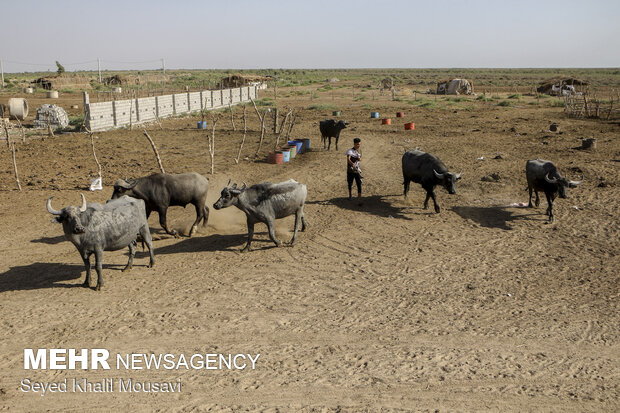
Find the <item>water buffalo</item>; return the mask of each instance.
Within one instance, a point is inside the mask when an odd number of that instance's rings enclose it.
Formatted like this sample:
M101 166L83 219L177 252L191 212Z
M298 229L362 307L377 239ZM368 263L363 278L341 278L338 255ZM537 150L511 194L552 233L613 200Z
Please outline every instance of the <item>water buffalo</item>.
M292 180L274 184L268 182L259 184L246 188L245 184L238 189L236 184L229 186L230 181L222 191L220 197L212 206L217 210L233 205L246 213L248 232L248 240L242 252L249 251L253 237L255 223L262 222L267 225L270 238L278 247L282 243L275 237L275 220L295 214L294 233L289 245L294 245L300 222L301 222L301 232L305 231L307 225L305 220L303 208L307 195L307 186Z
M429 197L433 200L436 213L440 213L440 208L436 200L434 189L436 185L442 184L450 194L455 194L454 184L461 178L461 173L457 174L449 172L447 167L436 157L417 149L406 152L402 158L402 168L404 183L404 195L406 199L409 190L410 182L420 183L427 193L424 203L424 209L428 208Z
M536 197L534 206L538 207L540 203L538 191L543 191L547 197L548 207L546 212L549 217L549 222L553 222L554 218L552 210L552 203L558 194L560 198L566 198L567 188L573 188L583 182L583 175L581 180L577 181L568 180L562 176L552 162L539 159L534 160L528 160L526 163L526 175L529 193L529 200L528 207L532 208L532 193L534 190Z
M202 220L204 226L208 223L209 209L206 203L209 182L206 178L196 172L180 174L167 174L157 173L133 180L126 180L120 179L115 182L112 200L124 195L144 200L146 205L146 217L148 218L153 210L158 212L160 225L167 233L178 237L177 231L168 229L166 215L169 206L185 206L190 203L194 205L196 210L196 219L188 235L190 237L196 232L198 224Z
M322 138L324 149L326 149L326 142L329 138L329 142L327 146L327 150L330 150L331 144L331 138L334 137L336 150L338 150L338 143L339 137L341 130L346 128L347 124L345 121L341 120L337 122L332 119L320 121L319 126Z
M123 271L131 269L136 248L136 238L139 233L148 247L150 255L149 267L153 266L155 261L150 231L146 219L144 201L128 197L123 197L105 204L91 203L87 204L83 194L81 207L71 206L66 207L59 211L53 209L51 204L52 196L47 201L47 211L56 217L54 221L62 224L66 239L74 244L82 257L86 270L85 287L90 287L90 274L91 270L90 257L94 252L98 278L96 287L97 291L103 286L102 269L102 259L103 251L115 251L127 247L129 248L129 260Z

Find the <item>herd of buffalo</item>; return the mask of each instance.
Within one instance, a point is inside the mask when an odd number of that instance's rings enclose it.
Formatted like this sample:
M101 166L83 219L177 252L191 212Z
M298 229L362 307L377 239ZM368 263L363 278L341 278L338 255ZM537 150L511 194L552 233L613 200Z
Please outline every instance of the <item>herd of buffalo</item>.
M133 180L120 179L115 182L112 197L106 204L87 203L83 195L81 207L69 206L57 211L51 205L52 196L47 201L47 211L55 217L54 221L62 224L66 239L75 245L83 259L86 270L85 287L90 287L91 255L95 254L95 266L98 277L95 289L99 290L103 286L102 269L102 251L113 251L129 247L129 260L123 271L131 269L138 235L149 250L150 256L149 268L155 263L151 236L147 220L152 211L158 211L160 224L168 234L178 236L177 232L168 228L166 217L168 207L194 205L196 212L196 219L189 232L190 237L195 233L199 224L206 225L209 215L209 208L206 204L209 181L199 173L169 174L158 173ZM250 251L255 224L261 222L267 225L270 239L278 246L282 244L275 236L275 220L295 214L294 233L289 245L294 244L300 225L303 232L307 226L303 210L307 195L307 186L292 180L280 183L262 183L247 187L245 183L240 187L228 183L213 206L217 210L234 205L246 214L248 231L248 240L242 251ZM451 194L455 193L454 185L461 178L461 174L454 174L435 156L417 149L406 152L402 158L404 194L406 198L411 181L421 184L426 193L423 209L428 209L428 201L432 197L435 212L441 212L434 191L436 185L442 185ZM554 221L552 203L556 196L566 199L567 188L572 188L584 181L572 181L563 177L552 162L538 159L526 161L526 175L529 192L529 207L533 207L532 192L536 194L535 205L540 203L538 191L545 192L548 205L546 212L550 223ZM336 138L336 150L340 130L346 128L346 122L322 121L320 127L322 139L329 138L329 148L332 136Z

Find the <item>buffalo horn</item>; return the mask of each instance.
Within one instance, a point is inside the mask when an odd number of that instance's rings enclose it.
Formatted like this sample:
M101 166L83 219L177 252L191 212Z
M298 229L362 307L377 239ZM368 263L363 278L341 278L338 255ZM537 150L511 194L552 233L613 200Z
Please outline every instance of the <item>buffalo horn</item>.
M444 179L444 174L441 174L437 172L437 171L433 169L435 176L439 179Z
M51 200L55 197L51 196L47 201L46 206L49 213L55 215L60 215L62 211L58 211L52 208L51 204Z
M85 197L83 194L80 194L82 199L82 204L79 210L81 211L79 212L85 212L87 208L87 205Z
M581 180L577 181L569 181L569 185L576 186L582 183L583 183L584 179L584 177L582 174Z
M456 175L456 179L459 180L457 179L461 179L462 173L462 171L460 172Z
M118 179L114 184L115 187L119 187L127 189L131 189L132 188L136 185L137 181L134 181L130 182L124 179Z
M240 189L241 191L245 190L247 186L245 182L243 182L243 185Z
M549 183L553 184L557 183L557 178L550 179L549 174L546 175L545 176L545 180Z
M226 186L227 187L230 185L231 181L231 180L230 178Z

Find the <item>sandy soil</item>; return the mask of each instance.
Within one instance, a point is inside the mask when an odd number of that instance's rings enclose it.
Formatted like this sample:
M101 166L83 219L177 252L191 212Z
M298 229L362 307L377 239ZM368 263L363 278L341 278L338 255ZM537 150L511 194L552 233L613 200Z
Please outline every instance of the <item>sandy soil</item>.
M126 251L104 253L105 287L100 293L80 287L85 275L80 257L45 210L45 200L53 194L55 208L78 204L80 191L91 201L104 201L112 194L111 184L119 177L144 176L158 167L141 130L96 133L97 152L104 169L104 192L84 191L97 170L86 134L65 134L43 140L33 137L18 145L17 159L23 191L15 191L10 154L0 140L0 215L2 223L0 273L0 407L13 411L380 411L619 411L619 258L620 145L618 124L565 118L561 108L540 108L523 103L504 108L473 101L452 109L421 109L383 97L369 103L393 118L390 127L368 117L368 110L343 98L334 100L351 126L343 132L338 151L319 150L318 120L331 116L331 111L301 111L293 136L312 138L313 151L300 156L288 165L269 165L262 160L274 141L270 133L260 157L255 159L257 121L251 107L248 140L239 166L232 161L241 135L225 116L218 121L215 176L208 175L207 132L195 130L195 118L170 119L148 129L160 150L166 172L198 171L211 179L210 205L229 178L241 184L294 179L308 185L306 212L309 228L293 247L274 248L263 225L257 227L253 252L240 254L246 235L244 214L236 209L212 210L209 222L195 237L175 239L162 232L155 213L149 220L155 241L157 265L150 270L146 253L138 253L133 271L123 273ZM113 353L261 353L256 370L24 371L23 348L107 348ZM439 156L452 170L464 172L453 196L438 188L441 215L422 209L424 192L414 184L408 200L403 199L400 160L404 149L416 147ZM143 381L182 381L181 394L103 393L31 394L20 391L20 381L27 377L36 380L127 378ZM586 182L555 203L556 224L546 224L544 200L538 209L509 207L514 202L527 202L524 162L537 157L552 160L571 179L584 175ZM364 206L346 200L344 154L354 136L363 139ZM169 210L171 226L186 233L194 218L193 207ZM290 238L294 221L289 218L278 221L278 237ZM598 138L596 151L577 150L581 136ZM309 99L281 99L281 106L308 107ZM415 121L416 131L404 131L404 121ZM560 134L547 131L551 122L560 123ZM407 112L403 120L393 117L397 109Z

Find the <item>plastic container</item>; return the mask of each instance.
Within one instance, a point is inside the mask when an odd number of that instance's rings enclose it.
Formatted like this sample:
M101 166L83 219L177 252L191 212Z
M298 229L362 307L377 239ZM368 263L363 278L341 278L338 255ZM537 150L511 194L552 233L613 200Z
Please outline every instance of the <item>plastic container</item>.
M303 153L303 148L304 144L303 141L299 140L290 140L292 141L288 141L289 146L295 146L296 148L296 154L300 154Z
M301 151L305 152L309 150L310 148L310 140L309 138L300 139L303 141L303 150Z
M391 119L389 118L385 118L383 119L382 120L382 124L385 125L391 125Z
M290 159L294 159L296 157L297 153L297 149L296 145L289 145L285 148L288 148L290 151Z
M379 112L371 112L370 115L371 118L379 118Z
M197 128L200 129L206 129L207 125L207 122L205 121L198 121L197 124Z
M290 149L288 148L282 148L281 151L283 156L282 157L282 162L285 163L290 161Z
M405 130L414 130L415 128L415 124L413 123L405 123L404 126Z
M396 115L396 117L400 118L404 117L404 112L397 112Z
M341 112L339 111L333 111L332 115L335 116L340 116L341 114Z

